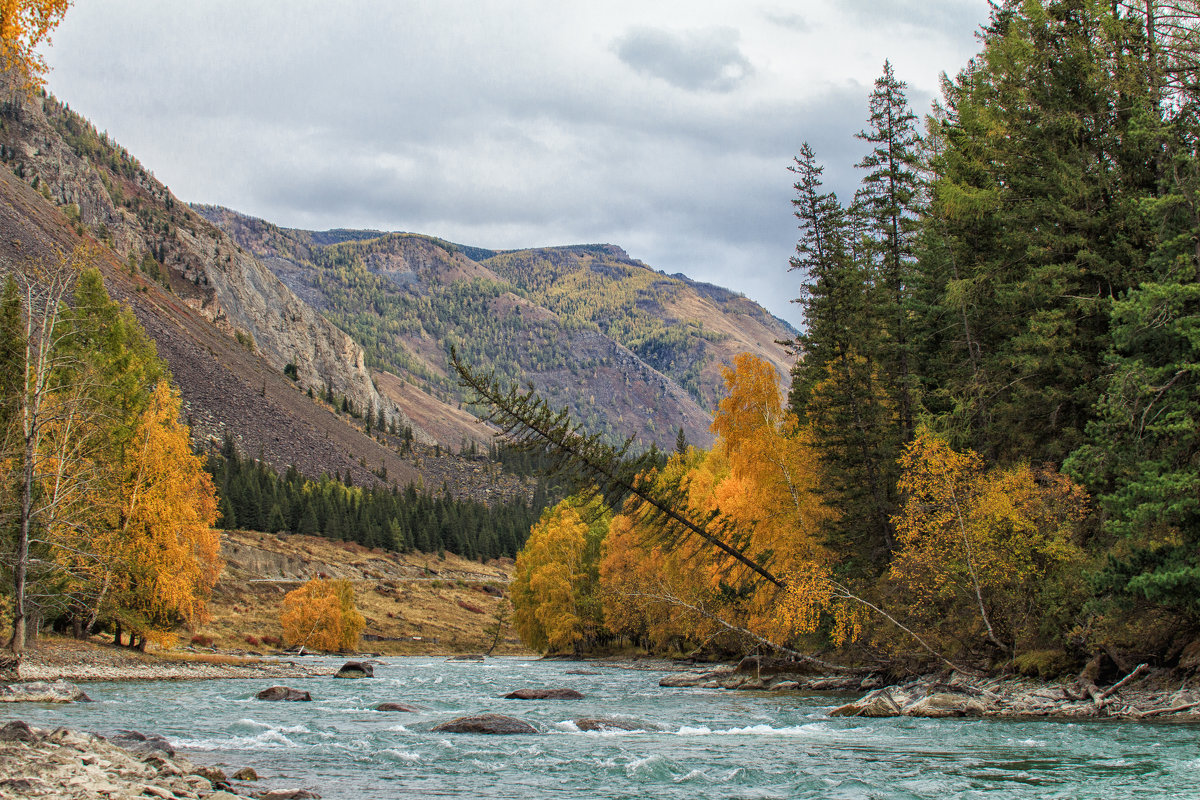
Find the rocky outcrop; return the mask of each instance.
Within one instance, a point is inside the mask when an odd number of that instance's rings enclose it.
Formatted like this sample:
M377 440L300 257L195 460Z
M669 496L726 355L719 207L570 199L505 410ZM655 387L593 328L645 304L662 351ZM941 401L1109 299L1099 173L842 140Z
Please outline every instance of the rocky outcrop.
M298 690L283 686L273 686L259 692L255 695L256 699L266 701L289 701L298 702L312 701L311 694L306 691Z
M35 682L12 684L5 686L0 686L0 702L70 703L75 702L92 702L87 694L77 686L62 680L58 680L51 682Z
M66 212L75 225L106 244L135 271L142 270L170 288L179 301L199 311L215 325L254 350L279 373L289 368L301 386L322 393L327 388L351 401L357 409L383 409L385 417L402 425L410 422L397 406L378 392L365 365L363 349L288 289L268 268L174 196L128 153L54 98L17 98L5 108L1 140L12 154L8 167Z
M504 696L507 699L534 700L570 700L583 699L584 695L576 690L567 688L550 688L548 689L523 689L514 691Z
M762 671L725 666L713 670L680 672L666 676L659 681L662 687L773 691L819 691L842 692L860 691L876 688L882 685L882 681L878 676L856 674L831 676L813 675L809 670L791 671L782 668Z
M527 722L513 717L497 714L485 714L481 715L460 717L435 726L432 730L436 732L455 733L472 733L494 735L519 735L538 734L537 729Z
M343 679L349 679L374 678L373 665L365 662L349 661L344 664L334 676L334 678Z

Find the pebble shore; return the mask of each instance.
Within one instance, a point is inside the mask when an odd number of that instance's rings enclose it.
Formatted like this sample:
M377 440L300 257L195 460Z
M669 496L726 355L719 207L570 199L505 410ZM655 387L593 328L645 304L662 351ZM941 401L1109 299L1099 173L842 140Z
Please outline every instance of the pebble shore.
M194 765L185 758L153 750L137 753L118 746L97 735L61 728L50 731L31 727L17 719L0 727L0 799L37 798L44 800L83 800L87 798L158 798L165 800L305 800L319 796L306 790L257 790L242 783L230 782L221 771Z

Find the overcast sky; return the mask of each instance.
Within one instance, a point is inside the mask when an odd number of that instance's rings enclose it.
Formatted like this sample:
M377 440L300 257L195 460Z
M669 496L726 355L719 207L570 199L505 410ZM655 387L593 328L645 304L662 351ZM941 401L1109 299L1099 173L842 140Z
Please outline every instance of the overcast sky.
M796 325L798 275L786 271L796 238L789 162L806 139L826 166L826 183L845 198L853 193L862 146L852 136L864 126L868 94L885 58L891 60L919 114L927 110L943 70L954 75L978 49L974 33L987 17L987 0L720 0L596 2L561 0L354 2L295 0L76 0L47 50L50 90L111 135L185 201L220 204L285 226L318 229L345 227L413 231L493 249L601 242L618 244L650 266L739 290Z

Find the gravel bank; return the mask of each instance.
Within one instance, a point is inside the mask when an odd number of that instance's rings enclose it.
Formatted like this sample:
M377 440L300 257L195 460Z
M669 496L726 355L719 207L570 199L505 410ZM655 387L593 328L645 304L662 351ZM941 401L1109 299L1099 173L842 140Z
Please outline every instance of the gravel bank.
M21 681L73 681L173 680L255 678L295 678L333 674L334 667L307 663L302 659L240 657L178 651L164 653L143 653L115 646L69 640L44 640L35 644L22 659L18 673Z

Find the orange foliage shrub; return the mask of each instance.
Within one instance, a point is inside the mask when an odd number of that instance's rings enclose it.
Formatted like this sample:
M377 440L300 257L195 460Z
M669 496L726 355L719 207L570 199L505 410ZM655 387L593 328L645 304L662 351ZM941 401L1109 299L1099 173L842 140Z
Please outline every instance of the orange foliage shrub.
M282 600L280 622L283 629L285 643L289 646L301 646L318 650L339 651L356 649L366 621L356 608L353 588L347 579L327 580L314 578L299 588L288 593Z

